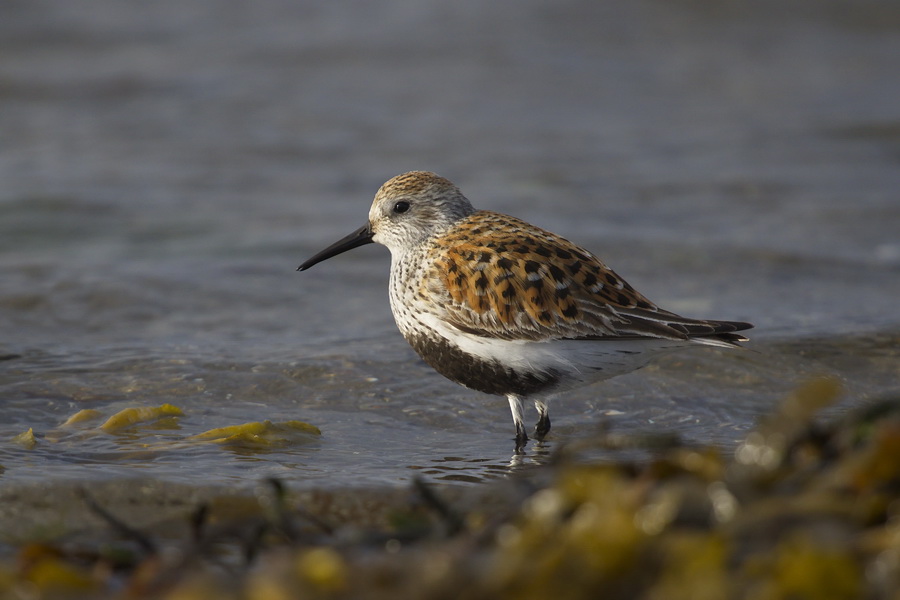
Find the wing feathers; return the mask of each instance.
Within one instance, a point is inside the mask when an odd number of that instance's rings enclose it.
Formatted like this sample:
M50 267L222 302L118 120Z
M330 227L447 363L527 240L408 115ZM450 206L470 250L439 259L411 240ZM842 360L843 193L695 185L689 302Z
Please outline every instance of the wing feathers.
M589 252L560 237L508 216L486 211L478 211L459 222L429 249L428 257L432 265L422 284L429 297L440 299L440 318L466 333L490 338L531 340L558 339L588 340L656 338L672 340L696 339L707 343L727 345L747 339L734 333L752 327L746 323L689 319L658 308Z

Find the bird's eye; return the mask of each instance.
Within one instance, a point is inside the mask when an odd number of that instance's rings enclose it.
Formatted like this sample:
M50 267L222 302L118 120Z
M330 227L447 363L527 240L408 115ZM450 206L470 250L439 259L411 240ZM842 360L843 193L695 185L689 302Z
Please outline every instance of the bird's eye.
M400 214L404 213L408 211L410 207L410 203L406 201L399 201L394 205L393 210L394 213Z

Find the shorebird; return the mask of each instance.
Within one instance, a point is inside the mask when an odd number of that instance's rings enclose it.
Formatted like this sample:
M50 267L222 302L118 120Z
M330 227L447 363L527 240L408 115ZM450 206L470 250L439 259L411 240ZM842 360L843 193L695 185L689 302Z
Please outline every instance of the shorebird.
M542 441L551 428L548 406L551 395L638 369L659 354L692 345L733 347L748 339L736 332L752 328L748 322L690 319L662 309L640 294L592 253L563 238L511 216L474 208L453 182L429 172L415 171L396 176L382 185L375 196L365 225L305 261L298 269L302 271L343 252L375 241L389 248L392 257L389 289L390 305L399 330L423 360L447 378L466 387L508 399L516 431L516 453L521 452L528 439L523 420L523 400L533 400L539 415L533 436Z

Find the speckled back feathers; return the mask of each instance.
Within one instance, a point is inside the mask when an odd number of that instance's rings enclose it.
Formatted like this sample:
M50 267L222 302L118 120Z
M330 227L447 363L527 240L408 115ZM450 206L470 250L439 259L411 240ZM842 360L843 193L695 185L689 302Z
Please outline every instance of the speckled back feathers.
M654 308L652 304L587 252L564 239L512 217L488 211L479 211L457 224L431 248L428 256L434 264L425 283L432 282L429 294L445 292L457 327L466 328L465 321L478 321L483 334L485 326L496 337L539 337L544 329L563 329L582 322L594 312L584 302L589 296L593 301Z
M426 262L430 267L421 281L420 292L429 296L445 311L444 318L459 329L473 334L506 339L597 339L613 337L655 337L669 339L686 339L692 335L714 334L722 330L714 322L690 320L660 309L589 252L556 235L509 216L489 211L477 211L457 223L430 246Z

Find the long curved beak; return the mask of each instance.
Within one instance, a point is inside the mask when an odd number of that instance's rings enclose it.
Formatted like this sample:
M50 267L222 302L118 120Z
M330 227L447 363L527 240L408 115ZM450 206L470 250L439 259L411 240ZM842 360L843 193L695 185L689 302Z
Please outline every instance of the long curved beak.
M322 261L357 247L374 242L372 238L374 234L371 229L369 222L367 224L319 252L307 260L297 268L298 271L303 271Z

